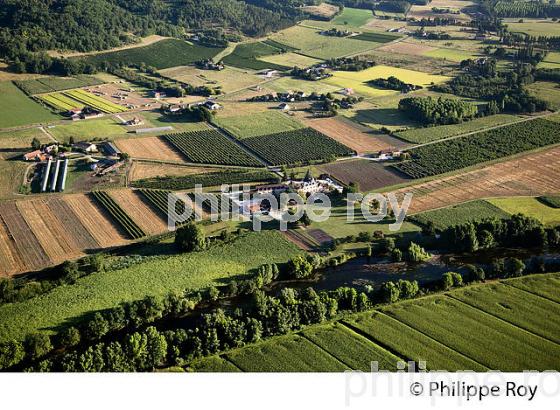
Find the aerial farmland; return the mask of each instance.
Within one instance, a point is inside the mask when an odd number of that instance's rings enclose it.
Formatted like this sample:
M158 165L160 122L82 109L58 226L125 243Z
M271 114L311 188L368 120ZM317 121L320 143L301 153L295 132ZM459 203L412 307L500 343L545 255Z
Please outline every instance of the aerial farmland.
M372 366L395 373L406 363L410 371L560 371L560 19L560 6L551 1L455 0L210 1L206 2L114 1L69 2L21 2L9 0L0 20L0 370L7 372L97 372L258 373L371 371Z

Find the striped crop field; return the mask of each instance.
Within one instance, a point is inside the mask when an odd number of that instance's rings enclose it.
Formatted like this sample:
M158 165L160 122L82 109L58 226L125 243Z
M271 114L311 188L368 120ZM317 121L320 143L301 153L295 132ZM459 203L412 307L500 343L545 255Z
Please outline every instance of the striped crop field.
M397 362L414 362L430 370L460 371L467 370L482 372L490 370L511 371L558 369L560 362L560 273L540 274L459 288L443 294L433 295L389 305L376 310L349 315L335 322L309 326L291 335L276 337L263 342L236 349L221 355L195 361L187 367L193 371L309 372L342 371L346 369L369 371L376 362L380 370L397 370Z
M147 235L118 204L111 198L107 192L101 191L93 191L92 195L103 207L120 225L132 239L139 239Z
M77 89L75 90L46 94L40 96L39 98L55 109L65 111L81 108L88 106L101 112L109 114L125 112L127 108L102 98L82 89Z
M215 130L207 130L203 131L197 131L178 134L173 134L163 137L186 157L189 162L206 164L233 165L254 167L263 166L260 162L246 152L235 143L229 140L226 136Z

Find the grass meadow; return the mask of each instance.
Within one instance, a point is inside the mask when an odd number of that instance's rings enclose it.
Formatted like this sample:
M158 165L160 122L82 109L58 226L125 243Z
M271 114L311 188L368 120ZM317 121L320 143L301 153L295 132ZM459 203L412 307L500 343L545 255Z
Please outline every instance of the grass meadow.
M20 339L30 332L37 331L50 332L51 329L71 324L82 316L91 312L116 306L121 302L141 299L148 295L161 296L170 292L204 288L214 283L243 275L252 269L266 263L282 263L301 252L296 246L284 239L280 233L275 231L265 231L258 233L250 233L232 243L216 246L208 250L197 253L153 257L144 262L122 269L93 274L80 279L73 285L61 286L48 293L23 302L4 305L0 306L0 341L12 338Z
M521 213L531 217L535 218L545 225L550 226L560 224L560 209L556 209L546 205L541 202L536 198L528 197L499 198L487 200L492 204L497 207L510 214L514 214Z
M421 225L426 225L431 222L437 230L444 230L451 226L463 224L472 221L479 221L488 218L492 218L505 219L509 217L509 213L494 205L484 200L478 200L441 209L425 212L412 216L413 221Z
M10 81L0 82L0 94L2 97L0 100L0 128L8 128L31 124L35 124L51 122L61 118L54 114L27 96Z
M518 120L521 118L514 115L504 114L500 114L491 116L479 118L459 124L437 126L433 127L417 128L395 133L395 136L408 142L421 144L472 132L480 131L490 127L508 124Z
M240 139L248 138L294 130L305 128L305 125L283 113L279 111L273 110L269 111L234 117L216 118L217 124L226 129Z

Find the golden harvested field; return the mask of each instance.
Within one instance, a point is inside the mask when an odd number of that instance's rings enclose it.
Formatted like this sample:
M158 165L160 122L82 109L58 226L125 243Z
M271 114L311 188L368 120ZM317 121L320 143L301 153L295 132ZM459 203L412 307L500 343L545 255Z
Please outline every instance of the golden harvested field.
M138 161L134 161L129 172L129 180L134 181L151 178L170 176L182 176L200 174L210 172L215 172L217 168L210 168L164 164L148 163Z
M339 10L339 6L333 5L327 3L323 3L319 5L309 6L305 6L301 8L311 14L317 16L329 18L335 15Z
M61 245L58 243L57 238L51 231L40 213L35 207L35 201L18 201L16 204L20 214L27 223L43 249L51 261L64 260L67 255Z
M355 92L367 97L380 97L401 94L397 91L382 89L373 87L367 84L368 81L380 78L387 78L390 76L394 76L404 82L422 86L427 86L433 83L438 84L448 81L450 78L445 76L429 74L422 72L382 65L377 65L368 69L358 72L335 71L331 77L321 81L342 88L352 88Z
M119 190L114 190L109 192L110 197L122 208L143 231L150 235L161 234L167 230L167 223L149 206L141 199L140 194L129 189L121 189Z
M86 229L101 247L110 247L120 245L126 243L126 238L118 229L107 214L101 208L97 206L89 196L82 194L77 194L73 195L68 195L64 197L64 201L69 205L72 210Z
M37 270L60 263L66 260L80 257L88 250L125 244L126 240L116 228L108 217L85 195L68 195L64 197L54 196L37 199L4 202L0 203L0 275L11 275L23 272Z
M136 138L124 139L116 141L117 147L122 151L129 154L133 158L164 161L179 162L185 162L184 158L176 151L161 137L146 137L142 138Z
M341 118L326 118L322 119L308 119L303 121L306 125L315 129L334 139L356 151L359 154L377 152L381 150L396 148L395 143L399 140L394 140L383 134L376 134L368 128L352 123L348 120Z
M415 194L409 212L413 214L458 204L476 199L500 197L529 196L535 196L560 193L560 146L551 149L521 156L502 163L495 164L479 169L426 182L394 191L400 199L408 192Z

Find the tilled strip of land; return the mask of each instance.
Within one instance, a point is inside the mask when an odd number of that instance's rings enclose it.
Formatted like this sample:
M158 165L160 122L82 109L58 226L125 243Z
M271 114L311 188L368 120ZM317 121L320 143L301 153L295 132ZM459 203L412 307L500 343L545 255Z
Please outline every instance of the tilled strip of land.
M411 214L432 210L482 198L517 196L536 196L560 192L560 147L556 147L547 150L529 154L500 163L487 166L483 168L434 180L405 188L400 189L394 192L401 201L406 192L414 195L409 212Z

